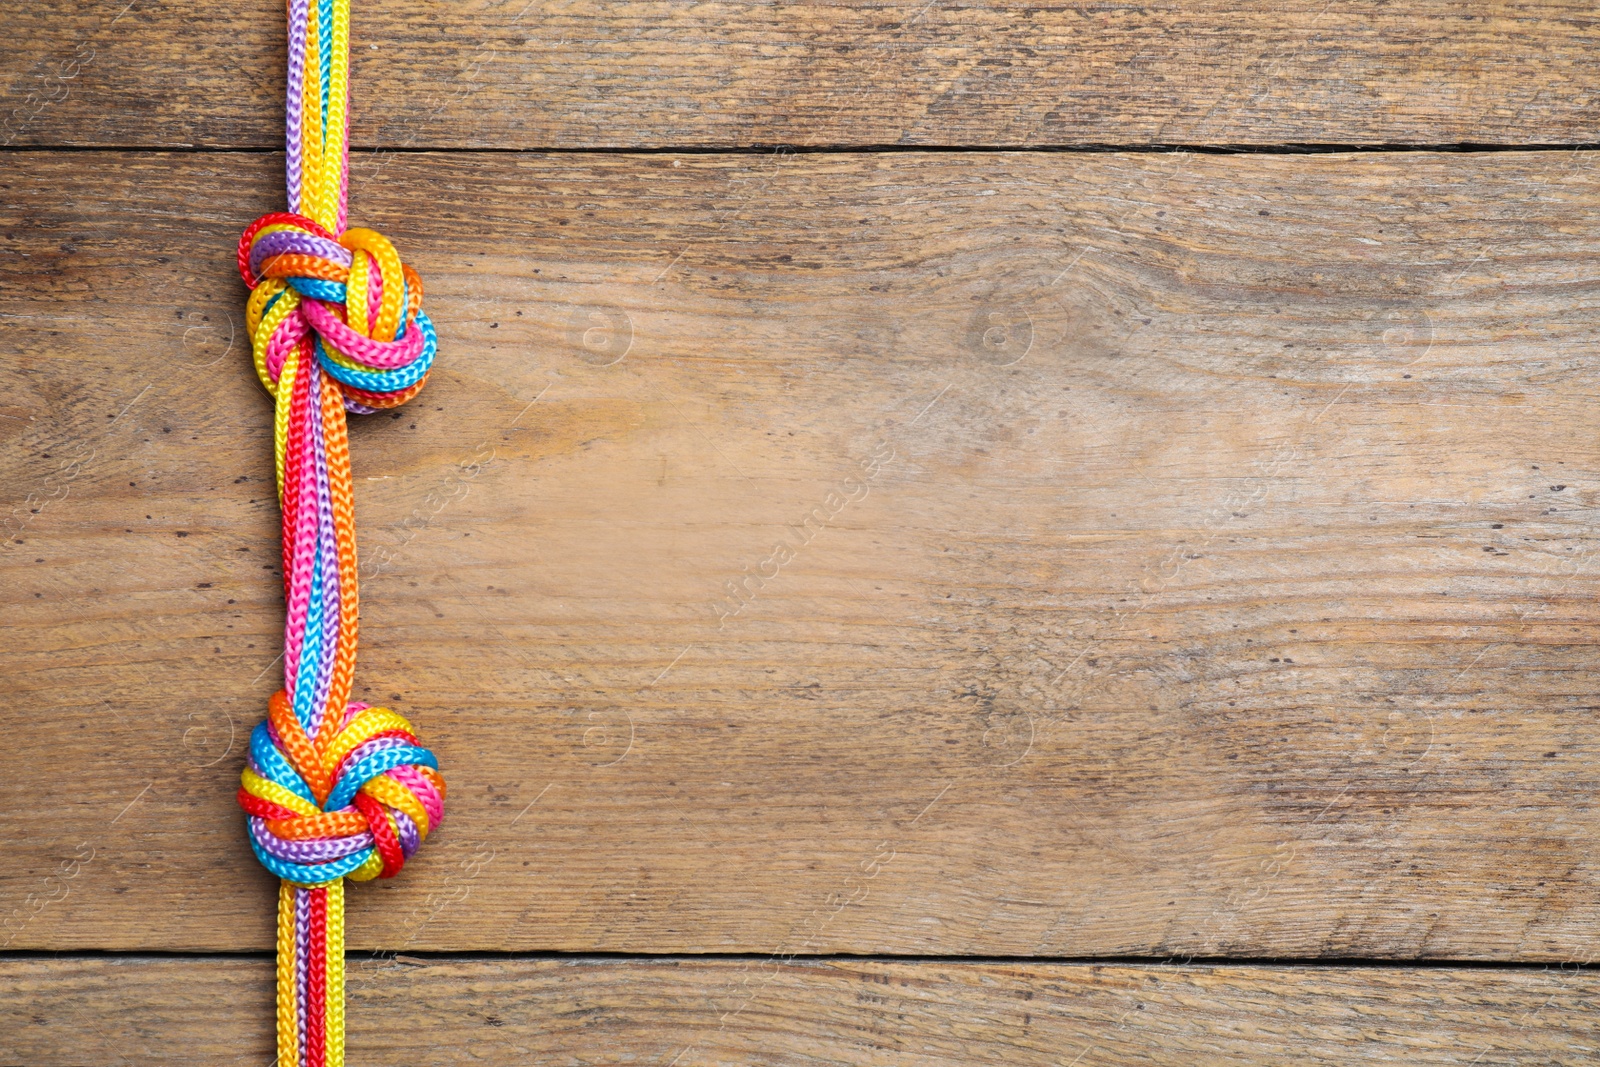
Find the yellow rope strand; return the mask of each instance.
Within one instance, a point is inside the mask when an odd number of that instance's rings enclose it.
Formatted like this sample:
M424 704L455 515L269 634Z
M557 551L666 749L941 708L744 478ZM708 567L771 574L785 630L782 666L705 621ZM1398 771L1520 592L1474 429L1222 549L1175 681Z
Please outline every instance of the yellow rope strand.
M296 994L296 970L297 964L295 916L295 890L291 883L284 881L280 883L277 935L277 985L276 1016L279 1057L276 1067L302 1067L298 1062L298 1028Z
M343 1067L345 1056L345 956L344 879L337 879L327 885L327 913L326 940L327 962L326 991L326 1067Z

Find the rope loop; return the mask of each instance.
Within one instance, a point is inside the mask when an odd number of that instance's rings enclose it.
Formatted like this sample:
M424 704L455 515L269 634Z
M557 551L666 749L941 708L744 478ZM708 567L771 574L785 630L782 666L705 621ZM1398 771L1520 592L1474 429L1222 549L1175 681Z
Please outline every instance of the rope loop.
M241 236L236 257L241 278L252 291L245 315L257 373L267 392L276 398L285 363L292 354L313 353L321 367L338 385L347 410L361 414L401 405L421 391L434 359L438 341L432 322L421 308L423 289L420 277L402 261L387 237L367 228L351 228L336 237L313 219L289 212L273 212L258 218Z
M408 721L393 711L357 702L349 704L342 723L333 730L323 729L315 740L307 735L283 689L269 700L269 716L254 729L238 800L248 815L251 845L263 865L278 877L303 886L319 886L345 876L357 881L394 877L443 818L446 788L433 753L421 745Z

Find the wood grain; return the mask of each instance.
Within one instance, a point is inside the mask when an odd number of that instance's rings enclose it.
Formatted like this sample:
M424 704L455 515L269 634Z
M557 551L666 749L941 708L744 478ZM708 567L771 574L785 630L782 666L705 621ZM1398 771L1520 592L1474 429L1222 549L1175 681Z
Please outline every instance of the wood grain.
M1536 0L1465 6L1445 0L1268 3L1252 0L1116 5L857 0L797 3L572 0L534 5L525 0L398 0L355 6L353 145L493 148L895 144L912 145L1589 143L1594 140L1593 114L1600 82L1592 60L1600 40L1592 5L1571 0ZM284 44L281 7L210 0L44 0L8 10L0 50L0 141L8 145L280 147Z
M354 892L352 948L1034 955L1154 954L1575 959L1592 950L1600 877L1591 861L1597 780L1595 322L1600 190L1589 153L1201 156L907 153L883 155L403 155L356 173L354 219L390 233L423 276L444 344L438 372L415 404L354 428L366 608L358 688L410 715L441 756L451 788L451 819L400 879ZM272 692L281 612L266 400L247 367L231 260L236 232L280 195L275 155L17 153L0 179L0 394L7 520L0 589L10 627L0 655L0 914L10 948L268 949L273 884L248 855L232 800L244 739Z
M454 960L403 958L352 961L349 1040L351 1065L676 1063L680 1066L832 1064L937 1067L978 1064L1050 1067L1072 1062L1084 1067L1395 1063L1487 1067L1592 1063L1600 1040L1597 980L1589 971L1228 966L1216 967L674 959ZM0 1059L46 1067L94 1063L163 1062L174 1047L194 1066L271 1060L271 963L260 959L68 958L0 961Z

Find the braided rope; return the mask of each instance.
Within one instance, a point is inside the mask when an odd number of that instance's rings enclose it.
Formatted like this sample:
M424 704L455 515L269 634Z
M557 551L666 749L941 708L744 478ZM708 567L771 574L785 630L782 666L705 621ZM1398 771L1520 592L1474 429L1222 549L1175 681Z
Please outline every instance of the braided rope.
M342 1067L344 1060L344 879L392 878L442 819L445 788L434 754L422 746L407 720L390 710L350 701L358 632L357 556L346 412L365 413L401 405L423 388L437 345L433 324L421 309L422 283L381 234L347 227L349 0L288 0L289 52L286 104L286 182L290 211L264 215L244 231L238 246L239 274L251 290L246 315L256 373L274 401L274 448L285 583L284 687L270 698L267 718L254 729L237 799L246 812L250 843L261 864L281 879L277 936L278 1067Z

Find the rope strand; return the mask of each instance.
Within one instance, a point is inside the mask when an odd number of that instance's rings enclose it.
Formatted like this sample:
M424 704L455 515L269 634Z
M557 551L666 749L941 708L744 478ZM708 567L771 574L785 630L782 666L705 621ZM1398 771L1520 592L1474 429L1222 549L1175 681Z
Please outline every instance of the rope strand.
M269 701L267 718L254 729L237 799L246 812L250 844L263 865L281 879L277 940L278 1067L342 1067L344 1060L344 879L392 878L441 821L446 790L436 762L404 718L387 709L350 701L358 636L358 571L347 415L397 407L423 388L438 345L433 325L421 308L423 285L385 237L369 229L347 228L349 0L287 0L289 53L285 102L287 211L262 216L245 231L238 246L238 269L251 294L245 312L256 373L274 402L273 432L276 481L282 517L282 559L286 608L282 687Z

